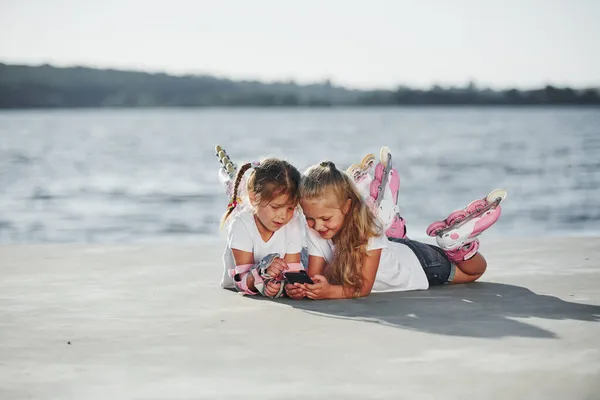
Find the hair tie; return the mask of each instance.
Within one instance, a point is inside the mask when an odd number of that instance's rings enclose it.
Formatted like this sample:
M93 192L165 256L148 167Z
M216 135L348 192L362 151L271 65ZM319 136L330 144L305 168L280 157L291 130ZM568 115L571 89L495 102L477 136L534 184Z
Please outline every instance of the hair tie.
M227 208L229 209L233 209L236 208L237 204L237 199L232 199L229 203Z
M252 160L251 165L252 168L256 168L260 167L260 161L253 161Z
M330 161L324 161L320 163L321 168L322 167L327 167L331 169L335 169L336 167L334 163Z

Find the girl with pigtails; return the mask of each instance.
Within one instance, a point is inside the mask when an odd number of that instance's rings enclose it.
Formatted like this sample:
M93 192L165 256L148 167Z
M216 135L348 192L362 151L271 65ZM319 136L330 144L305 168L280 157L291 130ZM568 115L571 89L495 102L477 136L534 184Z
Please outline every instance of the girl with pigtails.
M227 243L223 256L224 272L221 284L222 288L233 288L244 294L253 295L260 294L267 297L276 298L283 294L284 272L302 270L301 256L304 234L304 221L298 212L300 172L286 161L275 158L266 158L259 162L247 163L238 168L221 147L217 145L216 152L221 162L220 179L225 185L230 201L222 220L221 226L227 229Z

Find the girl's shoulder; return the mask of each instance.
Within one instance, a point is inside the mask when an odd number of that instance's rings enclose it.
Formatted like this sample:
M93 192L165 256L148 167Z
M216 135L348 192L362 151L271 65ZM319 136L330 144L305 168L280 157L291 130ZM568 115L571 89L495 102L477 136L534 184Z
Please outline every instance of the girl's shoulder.
M248 209L242 209L232 214L229 219L228 224L228 229L231 233L232 230L237 231L242 227L246 230L250 230L254 221L252 210Z
M246 222L247 221L253 218L253 213L251 209L247 208L242 208L238 210L236 210L233 214L232 212L231 219L232 221L239 220Z
M370 250L383 249L388 247L388 240L384 233L370 238L367 245L367 251Z

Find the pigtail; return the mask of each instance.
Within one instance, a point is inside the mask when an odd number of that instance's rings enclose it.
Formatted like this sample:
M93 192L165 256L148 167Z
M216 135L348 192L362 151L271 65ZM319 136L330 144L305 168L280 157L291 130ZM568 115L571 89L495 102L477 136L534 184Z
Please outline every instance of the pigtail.
M246 163L241 166L236 175L232 196L228 205L227 210L222 218L221 227L223 227L226 221L231 214L237 206L238 202L238 192L239 186L243 177L247 170L252 167L252 163Z
M253 170L246 182L246 189L251 201L248 205L255 207L264 201L270 201L276 196L284 194L288 196L288 201L296 206L299 200L299 186L301 178L300 172L290 164L285 161L274 158L267 158L259 162L245 163L238 170L232 190L232 195L226 211L222 218L221 225L221 229L241 201L238 197L240 191L239 187L247 170L253 167Z

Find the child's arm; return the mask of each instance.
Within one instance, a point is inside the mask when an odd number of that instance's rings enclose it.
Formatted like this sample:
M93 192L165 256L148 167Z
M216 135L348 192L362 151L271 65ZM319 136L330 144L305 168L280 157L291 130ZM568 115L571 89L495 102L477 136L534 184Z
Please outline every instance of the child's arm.
M323 275L323 272L327 264L325 258L317 256L309 255L309 261L308 270L307 272L310 277L312 277L316 275Z
M326 260L322 257L309 255L308 270L307 272L310 277L317 275L322 274L324 269L326 265ZM285 287L286 294L291 298L296 299L300 299L306 297L306 289L305 285L298 283L293 284L287 284Z
M255 294L259 293L271 297L275 297L278 293L281 285L270 280L263 288L264 290L257 290L256 285L261 282L255 282L256 276L256 271L252 272L253 268L259 260L254 260L253 250L254 246L253 241L253 235L248 230L247 223L245 223L242 216L233 219L229 225L227 238L228 242L228 247L231 249L235 265L235 270L228 271L232 276L238 290L247 294ZM282 270L287 269L287 265L282 259L276 258L268 267L266 272L271 276L278 276Z
M286 241L285 248L286 254L284 258L289 267L289 271L298 271L303 269L301 262L301 254L304 236L303 231L303 222L296 211L295 214L291 221L286 226Z
M300 253L296 253L292 254L286 254L284 258L284 260L287 264L289 268L290 271L298 271L302 269L303 269L303 267L301 263L301 257Z
M240 250L236 249L232 249L232 252L236 266L237 267L247 265L254 265L254 257L253 253ZM248 289L253 292L258 292L254 285L254 277L249 272L242 277L245 278Z
M235 261L236 267L241 267L254 265L254 257L253 253L236 249L232 249L233 256ZM280 259L275 259L271 264L267 270L270 275L275 276L279 275L283 271L287 269L287 265ZM247 280L246 281L247 288L252 292L257 293L258 291L255 286L255 279L252 273L243 273L240 278ZM278 293L280 284L273 282L268 282L264 292L271 297Z
M363 285L358 293L341 285L333 285L329 284L326 278L320 274L312 276L310 272L311 265L309 260L309 274L315 283L314 285L306 284L306 296L312 299L344 299L349 298L364 297L369 295L374 284L381 256L382 249L376 249L369 252L362 267L363 281Z

